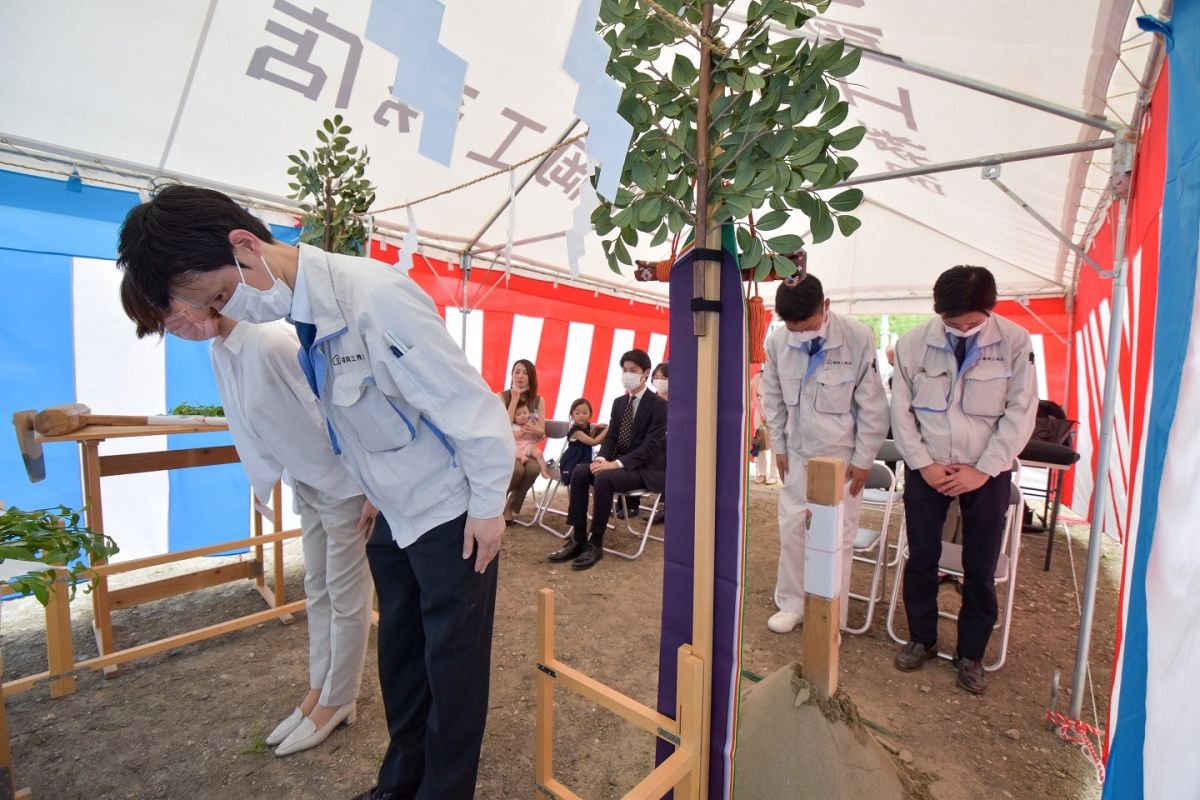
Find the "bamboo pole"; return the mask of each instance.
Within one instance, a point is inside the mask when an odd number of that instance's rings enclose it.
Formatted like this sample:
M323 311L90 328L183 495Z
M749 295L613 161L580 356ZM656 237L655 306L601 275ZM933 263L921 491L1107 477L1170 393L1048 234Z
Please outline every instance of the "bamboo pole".
M703 733L695 773L697 786L694 797L707 798L711 733L713 662L713 614L715 579L715 526L717 405L720 317L715 311L695 310L693 314L694 333L697 337L697 372L695 510L692 636L692 652L701 661L700 722ZM712 84L712 50L708 40L713 18L713 4L710 0L703 5L701 31L703 36L700 59L697 120L696 247L720 249L721 231L715 220L714 209L709 202L709 167L712 154L708 135L712 105L718 95ZM721 263L697 259L694 263L694 298L702 300L719 298Z

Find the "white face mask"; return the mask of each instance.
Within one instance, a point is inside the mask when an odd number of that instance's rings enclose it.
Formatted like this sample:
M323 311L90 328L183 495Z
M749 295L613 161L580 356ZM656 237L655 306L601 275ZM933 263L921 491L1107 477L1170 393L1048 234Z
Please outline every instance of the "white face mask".
M653 383L655 391L659 394L665 394L668 390L668 379L656 379Z
M978 334L983 329L986 324L986 320L965 331L958 330L947 325L944 326L947 333L953 336L961 338L969 338Z
M790 332L790 339L794 345L805 344L821 336L821 331Z
M623 388L628 392L634 392L641 386L643 378L643 374L639 373L626 372L622 372L621 381Z
M239 272L241 282L221 310L221 314L231 319L253 323L263 323L282 319L290 312L292 301L292 291L281 279L274 276L266 262L262 257L264 267L273 280L272 286L266 290L261 290L247 284L244 278L243 270L235 255L234 260Z

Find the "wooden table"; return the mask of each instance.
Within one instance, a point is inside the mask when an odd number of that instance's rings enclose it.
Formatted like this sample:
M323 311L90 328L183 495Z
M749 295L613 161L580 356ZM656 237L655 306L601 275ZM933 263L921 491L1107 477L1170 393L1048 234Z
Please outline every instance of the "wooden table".
M300 529L282 530L281 486L276 484L271 508L253 500L254 514L253 534L248 538L114 564L97 563L93 600L93 628L99 656L77 662L73 652L69 606L64 597L52 599L46 611L48 671L3 683L4 695L22 691L49 680L53 698L74 692L76 671L102 669L110 678L122 663L275 619L290 623L294 613L304 610L304 599L285 603L283 571L283 541L300 536ZM140 437L227 431L225 426L183 425L139 425L135 426L88 426L65 436L37 436L40 443L76 442L81 452L83 490L87 526L98 534L104 534L102 477L233 463L239 460L233 445L102 455L99 447L107 440ZM111 620L113 611L240 579L251 579L268 609L129 648L119 649L114 639ZM252 555L237 562L116 589L109 588L109 576L244 548L252 548ZM273 585L269 587L265 579L264 546L273 546ZM264 518L271 519L271 533L264 533ZM113 537L120 543L120 532Z

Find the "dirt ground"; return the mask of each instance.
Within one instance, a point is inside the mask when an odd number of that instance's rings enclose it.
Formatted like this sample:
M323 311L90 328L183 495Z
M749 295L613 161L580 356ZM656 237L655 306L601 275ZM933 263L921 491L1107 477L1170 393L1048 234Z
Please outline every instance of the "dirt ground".
M261 738L298 703L307 685L305 617L291 625L269 623L128 664L111 680L93 672L81 676L76 694L52 701L44 685L7 699L17 787L29 786L38 800L80 798L348 798L370 787L387 740L371 641L356 725L335 733L322 747L280 760L261 746ZM913 754L913 767L930 775L935 798L1098 798L1093 769L1078 749L1060 742L1043 724L1054 669L1064 672L1059 708L1066 706L1078 627L1070 559L1060 536L1050 573L1041 570L1044 535L1025 535L1009 658L981 699L956 690L948 663L931 663L915 674L898 673L890 664L896 647L886 634L884 605L865 635L843 638L840 680L866 719L888 732L892 748ZM538 528L512 528L503 549L494 644L491 704L476 796L486 800L532 796L536 590L547 586L556 592L558 658L642 702L655 704L662 561L662 546L652 541L636 563L608 557L594 570L579 574L544 560L559 541ZM592 704L562 691L556 692L555 776L589 800L620 797L652 768L653 739ZM743 667L750 680L800 658L800 632L779 636L767 631L778 551L774 487L752 486ZM121 611L114 616L118 644L130 646L261 609L262 601L248 583L236 583ZM6 679L46 669L41 610L31 599L4 603L2 646ZM1119 550L1106 545L1092 648L1092 671L1100 720L1105 719L1112 660ZM72 609L77 657L94 654L88 600L81 592ZM302 596L302 568L298 542L287 547L289 598ZM1086 528L1072 529L1074 565L1082 578ZM862 604L854 603L850 622L861 620ZM856 590L864 582L861 564L854 573ZM165 567L139 581L172 574ZM953 642L953 631L947 622L942 641ZM944 599L952 603L953 587L946 585Z

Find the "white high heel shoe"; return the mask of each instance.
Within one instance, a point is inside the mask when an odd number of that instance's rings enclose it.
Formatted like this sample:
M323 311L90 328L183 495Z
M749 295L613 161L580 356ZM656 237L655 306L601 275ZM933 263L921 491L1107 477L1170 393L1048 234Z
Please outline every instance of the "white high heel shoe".
M318 729L312 721L305 716L301 722L286 738L275 751L275 755L280 757L289 755L318 746L340 725L352 725L356 720L356 702L352 701L338 708L330 719L325 725Z
M270 734L266 737L265 742L268 746L275 746L284 741L291 732L295 730L304 719L304 716L298 706L287 718L276 726Z

